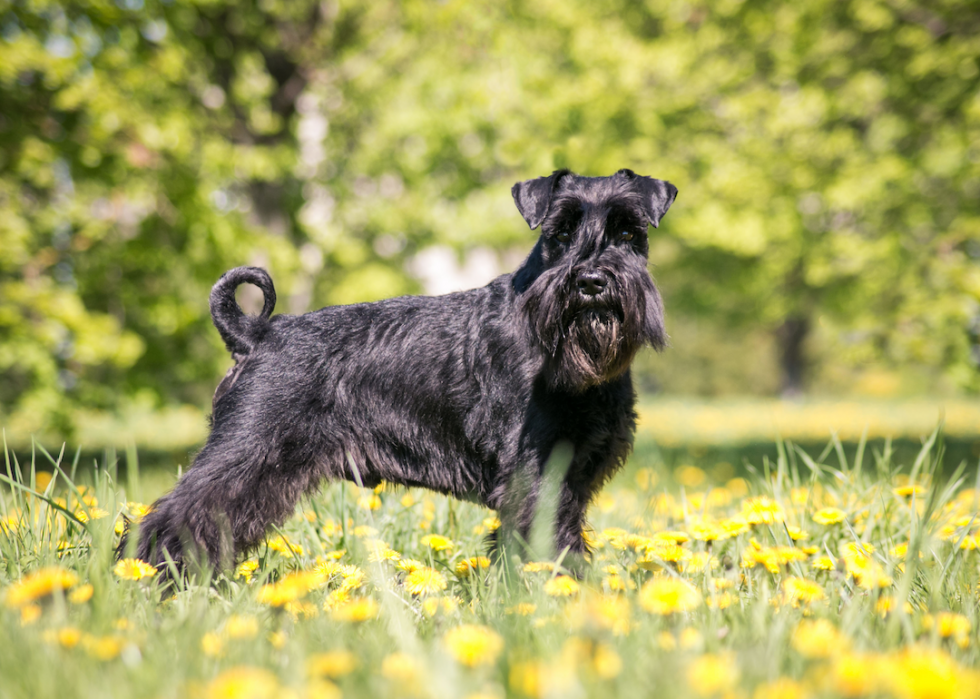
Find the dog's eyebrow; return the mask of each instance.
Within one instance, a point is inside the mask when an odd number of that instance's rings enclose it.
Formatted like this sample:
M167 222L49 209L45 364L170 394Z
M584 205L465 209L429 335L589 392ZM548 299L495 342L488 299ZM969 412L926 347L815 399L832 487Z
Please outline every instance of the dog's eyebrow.
M574 224L583 216L584 212L583 203L577 198L560 198L553 202L552 208L552 212L549 218L552 225L557 224Z
M640 227L643 222L642 217L638 216L633 207L629 206L626 202L613 203L607 210L605 218L607 225L628 226Z

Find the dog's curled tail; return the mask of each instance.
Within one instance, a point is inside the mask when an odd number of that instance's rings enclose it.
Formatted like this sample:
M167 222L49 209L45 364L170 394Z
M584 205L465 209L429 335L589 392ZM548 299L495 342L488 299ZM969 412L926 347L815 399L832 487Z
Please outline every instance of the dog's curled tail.
M255 267L238 267L227 272L215 283L210 295L210 309L213 321L228 349L234 355L243 356L249 354L268 326L268 322L276 304L276 294L272 280L268 273L263 269ZM264 298L264 306L259 316L247 316L238 305L235 296L236 287L244 283L253 284L262 290Z

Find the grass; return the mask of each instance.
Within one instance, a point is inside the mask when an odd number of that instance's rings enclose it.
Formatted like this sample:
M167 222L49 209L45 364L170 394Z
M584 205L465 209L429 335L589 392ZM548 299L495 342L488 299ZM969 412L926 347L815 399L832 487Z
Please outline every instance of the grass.
M29 463L7 455L0 518L0 697L496 697L641 696L743 699L879 696L913 699L980 695L978 476L963 463L942 469L942 439L935 433L907 461L863 441L850 453L836 439L818 454L779 441L773 458L747 464L742 478L710 461L685 463L672 472L654 466L644 451L599 497L590 511L594 557L580 580L563 575L561 554L485 566L483 538L496 523L493 512L421 491L396 489L372 491L335 483L299 507L295 515L234 572L185 582L165 592L137 569L117 569L113 556L122 514L134 518L172 479L140 472L134 449L119 463L84 471L77 460L37 450Z

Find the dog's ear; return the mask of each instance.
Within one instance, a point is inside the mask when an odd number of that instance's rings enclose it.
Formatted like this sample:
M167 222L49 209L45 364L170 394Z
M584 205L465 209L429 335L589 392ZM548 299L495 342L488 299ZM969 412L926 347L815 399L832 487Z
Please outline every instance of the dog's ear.
M554 189L561 178L570 172L567 170L556 170L552 175L516 183L511 190L516 206L532 230L538 227L547 215Z
M616 174L621 174L630 179L635 189L641 196L644 210L650 224L657 228L661 219L666 213L675 199L678 191L676 187L668 182L650 177L637 175L628 169L623 169Z

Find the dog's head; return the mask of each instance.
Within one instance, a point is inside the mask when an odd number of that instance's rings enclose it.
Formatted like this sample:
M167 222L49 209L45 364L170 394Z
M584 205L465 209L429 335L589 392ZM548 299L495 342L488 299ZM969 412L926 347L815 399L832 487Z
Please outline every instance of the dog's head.
M534 339L546 354L548 381L553 387L577 391L612 380L627 370L638 350L646 343L660 350L667 344L662 299L647 269L649 224L656 227L676 197L676 187L664 181L638 175L624 169L609 177L588 178L561 169L551 175L515 184L512 191L517 207L532 229L541 226L541 236L528 259L513 278Z

